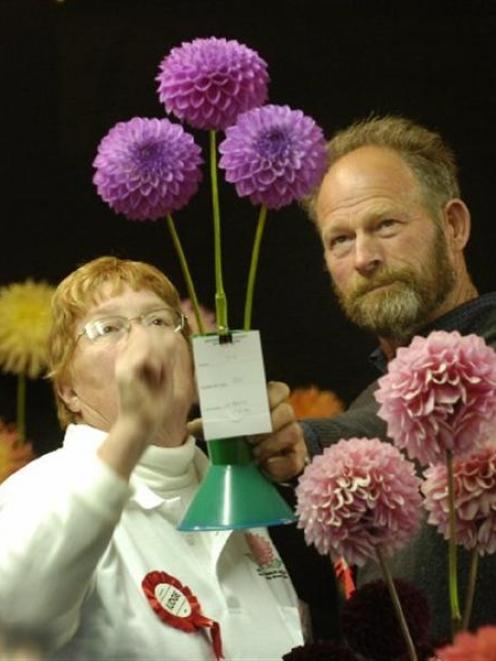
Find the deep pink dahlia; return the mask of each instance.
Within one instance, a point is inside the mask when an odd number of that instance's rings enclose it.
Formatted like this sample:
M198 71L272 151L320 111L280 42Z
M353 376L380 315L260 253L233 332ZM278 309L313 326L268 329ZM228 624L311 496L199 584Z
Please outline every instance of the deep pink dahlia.
M482 441L490 428L496 424L496 352L486 345L483 339L475 335L462 336L457 332L436 331L425 337L415 337L408 347L398 349L397 355L389 364L388 373L379 380L379 388L374 396L381 405L378 415L388 423L388 433L398 447L406 449L410 458L416 458L423 464L445 461L446 449L458 454L469 452L476 443Z
M262 204L271 209L277 209L305 196L318 184L327 167L326 143L322 131L312 119L299 110L293 110L286 106L269 105L254 109L240 115L235 125L227 129L225 139L219 146L219 150L222 155L218 166L226 171L226 180L234 184L240 197L248 196L254 204Z
M465 632L458 633L455 637L453 644L437 650L435 658L441 661L496 661L496 626L482 626L475 633Z
M156 79L159 83L158 89L160 101L165 104L166 111L173 114L198 129L223 130L235 122L240 113L263 104L267 100L268 75L266 62L253 50L233 40L211 37L197 39L172 49L160 64L160 71Z
M185 206L196 192L202 176L200 168L202 161L200 148L196 145L192 136L185 132L181 126L166 119L150 119L137 117L125 122L121 122L114 126L98 145L98 152L93 164L96 169L93 179L99 195L114 210L132 220L155 220Z
M457 534L457 541L467 549L477 548L480 555L496 553L496 447L494 443L487 442L484 446L467 456L454 459L453 464L455 487L455 510ZM420 487L425 496L424 505L429 513L428 522L436 526L447 540L449 536L449 513L447 475L446 465L440 464L425 470L426 481Z
M325 450L322 455L316 456L300 478L296 491L297 501L298 527L303 528L307 544L314 544L321 554L343 555L348 563L362 566L368 558L376 558L376 547L380 548L385 555L390 555L405 545L418 528L421 507L420 480L415 474L413 464L407 461L395 447L378 439L355 438L341 441Z

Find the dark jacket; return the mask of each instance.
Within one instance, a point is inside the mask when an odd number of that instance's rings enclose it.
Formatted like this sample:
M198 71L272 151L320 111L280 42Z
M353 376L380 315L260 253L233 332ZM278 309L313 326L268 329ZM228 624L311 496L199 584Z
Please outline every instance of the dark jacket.
M448 595L447 543L433 526L424 523L419 534L404 550L397 553L389 562L393 575L410 580L425 591L431 605L433 624L433 636L438 639L450 635L450 617ZM377 386L376 380L354 401L346 412L333 418L302 421L306 441L311 454L318 454L326 447L343 438L358 437L377 437L388 441L385 423L377 417L378 405L372 395ZM432 330L458 331L464 335L473 333L483 337L487 343L496 349L496 293L490 293L467 303L441 317L417 334L427 336ZM471 630L486 623L496 624L496 598L494 594L496 583L496 555L480 558L475 600L470 625ZM462 610L466 590L469 554L463 549L459 551L459 591ZM357 573L359 585L382 576L376 563L369 563ZM388 368L381 351L376 350L371 358L382 373Z

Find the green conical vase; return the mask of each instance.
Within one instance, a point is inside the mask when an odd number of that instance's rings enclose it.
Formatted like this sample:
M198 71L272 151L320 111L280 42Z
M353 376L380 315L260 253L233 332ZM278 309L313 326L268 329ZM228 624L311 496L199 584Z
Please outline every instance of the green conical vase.
M252 459L250 446L243 437L207 441L211 464L192 502L178 528L183 531L200 530L223 530L262 527L292 523L296 520L296 516L274 486L260 471Z

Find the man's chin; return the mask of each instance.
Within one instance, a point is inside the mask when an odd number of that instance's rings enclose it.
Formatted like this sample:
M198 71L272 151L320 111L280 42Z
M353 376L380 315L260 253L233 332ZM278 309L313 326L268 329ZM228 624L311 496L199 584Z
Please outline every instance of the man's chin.
M406 283L392 283L370 291L356 299L352 304L344 305L344 310L350 320L363 329L382 337L403 339L411 335L420 325L419 319L420 313L419 298L405 284Z

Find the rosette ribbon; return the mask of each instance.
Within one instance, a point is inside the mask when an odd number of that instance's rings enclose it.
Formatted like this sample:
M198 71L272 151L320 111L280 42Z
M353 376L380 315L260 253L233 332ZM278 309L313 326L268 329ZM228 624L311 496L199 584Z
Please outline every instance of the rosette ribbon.
M216 661L223 659L222 645L220 627L218 623L202 614L200 604L197 598L187 586L182 585L180 581L172 576L162 571L152 571L147 574L142 582L142 588L152 608L159 618L166 624L187 633L193 633L202 629L209 629Z

